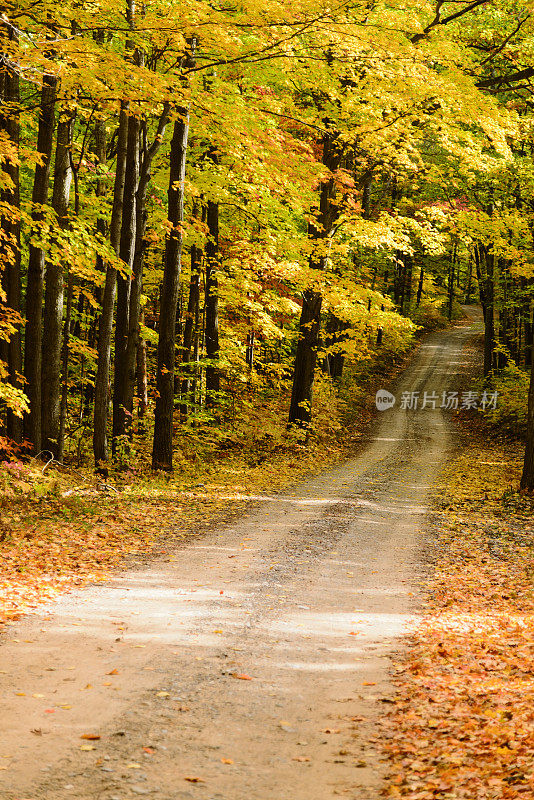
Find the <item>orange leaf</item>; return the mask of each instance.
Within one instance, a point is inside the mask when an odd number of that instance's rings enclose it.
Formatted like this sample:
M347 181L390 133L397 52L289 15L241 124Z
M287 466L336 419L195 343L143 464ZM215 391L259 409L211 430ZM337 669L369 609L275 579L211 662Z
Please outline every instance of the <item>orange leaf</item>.
M96 734L84 734L80 736L81 739L86 740L91 740L89 741L96 740L100 740L101 736Z
M221 758L221 762L224 764L226 764L230 765L234 763L233 759L223 758Z
M245 680L249 681L254 679L253 678L246 674L233 674L233 678L234 677L241 680Z

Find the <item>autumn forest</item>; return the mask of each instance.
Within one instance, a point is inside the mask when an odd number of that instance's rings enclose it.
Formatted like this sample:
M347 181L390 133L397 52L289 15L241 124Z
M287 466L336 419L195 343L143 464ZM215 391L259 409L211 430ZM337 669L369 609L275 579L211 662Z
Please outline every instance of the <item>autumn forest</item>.
M237 514L240 545L273 555L264 577L269 594L250 602L261 618L266 597L295 593L301 613L315 604L285 573L273 589L273 577L301 546L308 569L343 538L339 507L366 507L369 527L389 513L392 541L380 540L377 570L384 578L384 615L411 614L397 586L415 580L404 547L435 569L424 601L427 614L393 679L364 666L362 687L381 686L394 707L381 734L392 772L382 795L412 800L518 798L533 788L532 718L524 681L532 668L532 535L534 476L534 22L531 5L514 0L244 1L7 0L0 12L0 520L0 630L75 586L107 579L124 560L187 551L190 564L196 564L192 538ZM247 528L248 503L273 502L273 530L305 530L298 506L279 520L271 494L314 498L329 521L328 548L321 532L279 554L269 531L271 506L260 509L254 531ZM289 800L328 800L332 795L314 771L318 756L302 747L291 760L309 771ZM221 777L221 794L211 795L209 768L193 759L182 771L199 798L241 799L236 783ZM39 800L64 800L60 784L18 781L16 776L1 796L11 800L40 786ZM432 507L437 532L423 555L417 550L413 509ZM367 741L380 716L360 698L346 720ZM323 587L335 613L355 603L342 581L354 574L344 569ZM235 574L207 554L194 575L226 575L215 599L223 604ZM254 666L236 662L232 692L256 691ZM370 563L376 555L355 521L359 549L338 563ZM270 778L246 798L281 800L284 789ZM373 756L353 758L367 792L373 792ZM76 786L76 799L110 797L85 775ZM389 386L397 396L397 408L382 412L375 393ZM102 736L80 729L88 759ZM138 743L148 764L158 755L148 734ZM168 575L169 587L195 580L187 573ZM333 700L322 693L317 712L329 716ZM305 618L311 636L326 636L320 624ZM479 669L492 662L491 690ZM340 734L324 716L323 737ZM284 718L275 735L299 728ZM349 766L339 785L355 788ZM263 564L251 558L251 575L263 574ZM158 687L160 700L183 691ZM236 756L221 759L229 776ZM362 593L375 591L360 575ZM305 746L313 735L298 729ZM432 500L417 493L432 486Z

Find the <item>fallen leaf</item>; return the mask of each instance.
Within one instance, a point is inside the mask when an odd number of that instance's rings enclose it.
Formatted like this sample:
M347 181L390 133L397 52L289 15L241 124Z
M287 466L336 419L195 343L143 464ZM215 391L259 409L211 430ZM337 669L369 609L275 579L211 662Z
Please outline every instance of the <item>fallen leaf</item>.
M112 670L109 672L105 674L109 675L115 675L119 674L117 669L116 668Z
M246 674L238 674L234 673L232 676L237 679L249 681L253 680L254 679L250 676Z
M80 736L81 739L94 741L92 740L100 740L101 736L97 734L84 734Z
M205 779L201 778L197 776L185 776L184 779L185 780L192 783L206 783Z
M80 748L81 751L91 751L96 749L96 747L92 745L84 745L80 746Z
M224 764L230 765L234 764L234 763L233 759L223 758L221 758L221 762Z

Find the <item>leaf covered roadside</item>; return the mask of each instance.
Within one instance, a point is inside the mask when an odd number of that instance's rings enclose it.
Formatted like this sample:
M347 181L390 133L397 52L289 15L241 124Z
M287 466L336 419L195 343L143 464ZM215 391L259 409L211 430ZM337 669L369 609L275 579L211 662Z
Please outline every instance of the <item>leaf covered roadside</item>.
M496 441L475 433L475 438L464 442L462 449L446 469L439 492L434 523L436 534L436 570L429 582L426 614L414 633L406 658L397 667L396 682L398 689L395 708L384 722L384 734L391 767L386 796L411 800L462 798L466 800L531 798L534 794L534 547L531 501L510 491L518 484L523 450L519 445Z

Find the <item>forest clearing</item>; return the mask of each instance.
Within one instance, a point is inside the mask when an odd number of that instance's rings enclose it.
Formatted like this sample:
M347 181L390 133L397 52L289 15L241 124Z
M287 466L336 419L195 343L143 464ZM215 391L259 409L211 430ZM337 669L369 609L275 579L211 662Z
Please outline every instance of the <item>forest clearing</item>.
M391 3L301 1L289 3L220 2L16 0L0 12L0 800L126 800L143 795L159 800L378 800L385 797L413 800L509 800L534 797L534 356L534 22L530 5L513 0L395 0Z

